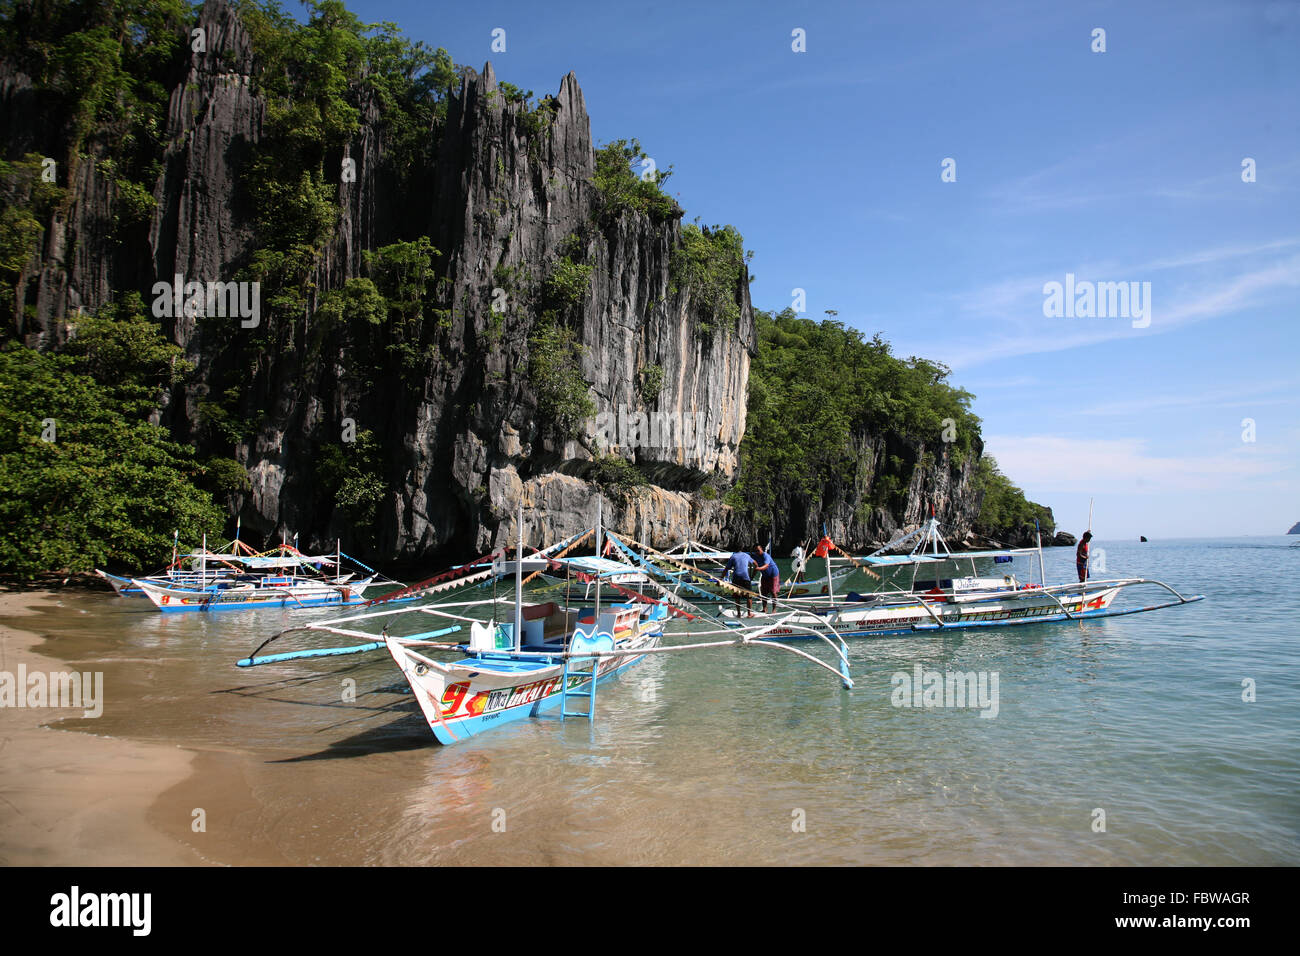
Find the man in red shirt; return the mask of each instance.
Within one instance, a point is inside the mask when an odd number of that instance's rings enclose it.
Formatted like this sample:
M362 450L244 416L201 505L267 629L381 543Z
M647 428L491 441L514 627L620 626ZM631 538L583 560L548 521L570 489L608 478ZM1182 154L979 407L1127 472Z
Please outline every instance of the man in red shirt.
M1089 543L1092 537L1092 531L1086 531L1082 537L1076 551L1076 569L1078 573L1078 578L1080 583L1086 582L1088 575L1089 549Z

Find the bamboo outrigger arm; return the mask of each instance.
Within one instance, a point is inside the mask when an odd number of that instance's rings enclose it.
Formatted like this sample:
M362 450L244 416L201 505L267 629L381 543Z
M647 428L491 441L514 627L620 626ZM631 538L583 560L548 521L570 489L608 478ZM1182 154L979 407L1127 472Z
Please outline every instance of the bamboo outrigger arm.
M563 655L571 659L583 659L640 656L649 654L670 653L692 650L738 646L757 646L781 649L795 654L834 674L850 689L854 686L852 680L841 671L808 653L777 641L758 640L749 635L742 635L732 640L681 645L661 646L638 649L581 652ZM799 627L798 629L816 633L810 629Z

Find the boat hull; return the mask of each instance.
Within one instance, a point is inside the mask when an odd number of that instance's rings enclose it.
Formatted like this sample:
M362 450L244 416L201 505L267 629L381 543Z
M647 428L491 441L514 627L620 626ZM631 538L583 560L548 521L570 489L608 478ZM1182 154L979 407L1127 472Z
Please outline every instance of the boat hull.
M1038 588L1009 592L1005 595L976 596L964 595L952 600L899 600L876 607L854 608L852 604L841 604L833 608L796 614L789 622L828 635L834 631L844 638L888 637L923 632L937 632L979 627L995 627L1054 622L1137 613L1167 606L1161 605L1121 609L1110 607L1121 589L1118 585L1072 594L1056 594L1059 605ZM764 639L786 640L815 639L812 634L779 625L766 633Z
M420 655L392 638L386 645L408 682L435 739L442 745L451 745L488 730L554 710L565 698L588 690L594 681L590 673L570 671L566 677L562 660L556 655L471 654L465 659L445 666ZM633 652L659 646L662 635L662 622L646 621L636 637L619 640L618 649ZM642 656L632 655L599 659L594 679L597 685L610 679L640 661Z
M214 589L189 589L164 587L138 579L132 581L160 612L166 613L230 611L262 608L285 609L299 609L332 606L349 606L365 603L364 590L371 583L368 579L351 584L307 588L295 587L267 587Z

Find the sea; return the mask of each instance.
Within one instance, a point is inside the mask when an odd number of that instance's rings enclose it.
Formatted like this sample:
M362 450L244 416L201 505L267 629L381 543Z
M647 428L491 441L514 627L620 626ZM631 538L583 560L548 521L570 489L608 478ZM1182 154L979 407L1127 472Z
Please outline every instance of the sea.
M10 622L45 638L35 651L106 676L103 716L58 720L58 729L182 748L193 754L190 778L157 794L148 819L205 861L222 864L431 865L553 864L1298 865L1300 854L1300 536L1093 542L1108 566L1094 577L1153 577L1203 601L1138 615L848 641L853 688L795 655L757 647L731 647L649 657L598 689L595 720L551 717L521 721L445 748L434 741L391 658L381 653L238 669L234 663L277 630L346 613L336 610L158 614L145 600L66 590L41 613ZM1073 548L1044 550L1047 580L1075 580ZM975 700L934 690L949 674L975 674ZM980 569L1038 581L1038 556ZM1117 603L1154 604L1170 596L1148 587ZM675 625L665 644L689 643L701 625ZM829 662L830 649L815 642L799 647ZM490 598L491 590L474 589L460 599ZM844 586L865 591L865 577Z

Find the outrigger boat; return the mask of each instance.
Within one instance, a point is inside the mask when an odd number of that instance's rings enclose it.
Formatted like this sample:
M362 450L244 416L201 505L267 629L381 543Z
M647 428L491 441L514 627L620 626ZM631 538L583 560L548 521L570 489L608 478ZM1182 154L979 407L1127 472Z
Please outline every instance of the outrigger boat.
M747 613L738 606L720 611L736 627L741 617L768 622L780 616L782 621L768 632L769 638L793 639L812 632L850 637L879 637L983 626L1004 626L1136 614L1205 600L1203 595L1185 596L1163 582L1140 577L1047 585L1044 578L1041 540L1037 548L950 553L933 515L924 525L863 558L852 558L825 539L826 548L819 547L830 571L830 550L843 554L853 568L881 581L883 572L911 571L910 582L863 594L852 590L838 599L832 592L821 598L785 599L784 608L775 614ZM1013 575L980 576L975 561L981 558L1003 563L1036 553L1039 560L1039 583L1023 583ZM1112 607L1123 589L1148 585L1161 588L1173 595L1174 600L1137 607ZM657 563L647 558L659 557L658 566L672 560L642 544L640 555L629 545L619 545L629 561L653 573ZM970 561L971 575L919 578L921 568L937 571L942 565ZM693 600L703 589L666 572L661 575L665 584L671 581ZM749 594L715 578L715 588L729 589L735 598ZM890 555L883 553L914 542L911 553ZM800 608L792 618L785 610L790 607Z
M505 552L493 553L406 591L444 591L472 581L483 582L483 562L490 560L494 581L513 571L515 586L511 620L502 622L495 619L501 600L472 601L366 612L336 620L310 623L278 633L237 664L244 667L315 657L329 657L385 649L402 672L435 739L442 744L454 743L507 723L557 710L559 717L595 717L596 687L650 655L749 644L792 652L834 673L850 688L845 647L831 642L838 656L836 668L800 650L782 644L760 642L764 629L698 631L695 636L722 635L726 640L664 647L664 626L670 615L693 616L665 601L651 599L605 579L605 574L624 573L626 564L591 574L579 569L581 562L563 562L564 555L593 532L588 532L538 553L549 571L567 570L574 580L594 585L595 599L591 608L553 602L526 604L523 599L524 573L523 512L520 508L517 559L507 562ZM287 634L313 631L362 638L362 644L258 656L269 643ZM392 617L420 613L449 623L446 627L405 636L389 634ZM491 605L495 618L489 623L451 611ZM601 606L602 583L633 599ZM390 618L379 635L355 629L355 622ZM467 622L470 634L468 643L439 642L435 639L460 631ZM601 553L602 533L599 512L595 532L597 553ZM451 660L434 659L434 652L451 652ZM585 709L571 702L586 698ZM540 576L540 567L527 580Z
M145 581L166 587L202 588L233 576L239 570L228 565L199 569L200 554L179 553L178 531L173 531L172 561L164 568L149 575L115 575L99 569L94 570L97 575L110 585L119 597L145 597L145 592L134 582ZM235 539L224 546L223 550L232 549L237 553L252 555L257 553L239 539L238 527ZM202 551L207 551L205 539Z
M381 576L355 559L348 559L369 573L368 577L358 578L356 572L342 573L343 554L339 548L334 556L307 556L284 542L271 553L257 554L245 545L246 553L211 553L204 548L192 557L198 560L198 569L187 573L194 578L137 578L130 581L131 588L137 590L163 612L212 611L275 607L282 608L306 608L336 605L357 605L365 602L364 592Z

